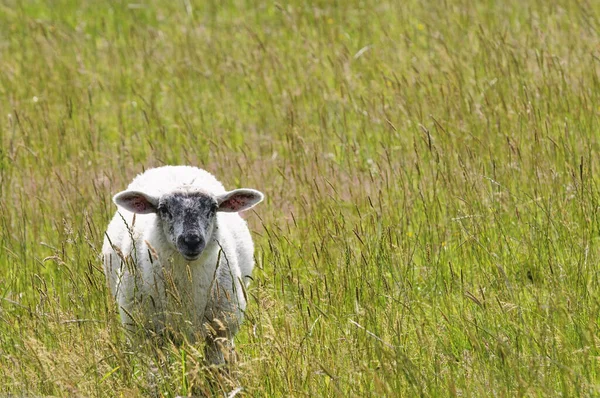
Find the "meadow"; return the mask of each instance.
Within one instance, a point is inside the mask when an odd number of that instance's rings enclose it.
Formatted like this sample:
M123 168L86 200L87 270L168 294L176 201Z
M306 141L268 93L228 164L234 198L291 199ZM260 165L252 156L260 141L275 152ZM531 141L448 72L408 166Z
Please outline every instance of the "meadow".
M586 0L428 1L179 1L5 0L0 3L0 395L103 396L146 396L152 392L148 375L153 356L165 361L157 377L159 395L319 396L566 396L600 396L600 216L599 212L600 126L600 3ZM141 352L130 349L105 281L99 253L107 224L116 209L111 200L137 173L162 164L192 164L213 172L227 187L253 187L266 193L266 200L246 215L256 244L256 264L245 321L236 341L239 360L228 376L211 373L203 366L201 345L173 346Z

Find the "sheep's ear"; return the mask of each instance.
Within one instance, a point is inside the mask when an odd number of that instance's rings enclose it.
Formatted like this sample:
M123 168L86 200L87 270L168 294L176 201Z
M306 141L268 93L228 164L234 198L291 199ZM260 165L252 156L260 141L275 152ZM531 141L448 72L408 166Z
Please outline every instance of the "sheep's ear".
M253 189L237 189L232 191L231 191L217 197L218 206L218 211L227 212L237 212L249 209L251 208L263 200L264 196L261 192Z
M140 214L147 214L156 212L158 204L158 199L138 191L124 191L115 195L113 198L114 203L133 213Z

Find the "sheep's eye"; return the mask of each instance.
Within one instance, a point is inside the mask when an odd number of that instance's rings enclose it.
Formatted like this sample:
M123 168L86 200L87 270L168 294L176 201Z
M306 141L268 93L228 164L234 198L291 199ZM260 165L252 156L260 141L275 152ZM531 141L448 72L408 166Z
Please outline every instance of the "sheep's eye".
M166 206L159 206L158 210L161 216L170 216L170 213Z

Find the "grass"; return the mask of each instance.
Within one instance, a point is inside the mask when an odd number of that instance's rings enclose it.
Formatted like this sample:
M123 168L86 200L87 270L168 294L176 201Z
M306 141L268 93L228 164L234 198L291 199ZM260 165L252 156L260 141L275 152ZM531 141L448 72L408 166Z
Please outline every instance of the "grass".
M589 396L600 395L599 287L600 47L600 7L596 2L519 0L493 1L302 2L84 1L7 1L0 8L0 393L70 396L146 396L150 390L148 375L153 356L163 358L157 386L164 397L236 391L247 396ZM236 341L240 361L232 378L215 377L202 367L202 346L188 346L130 352L103 275L99 254L104 231L115 209L110 198L143 169L164 164L196 164L214 173L229 187L254 187L266 193L268 199L247 217L255 238L257 261L245 323Z

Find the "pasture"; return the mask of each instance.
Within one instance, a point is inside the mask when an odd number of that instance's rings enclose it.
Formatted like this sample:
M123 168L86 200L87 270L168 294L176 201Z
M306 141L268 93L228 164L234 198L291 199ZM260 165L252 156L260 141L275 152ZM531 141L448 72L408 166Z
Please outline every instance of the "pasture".
M236 393L240 396L589 396L600 395L600 216L599 212L600 128L600 3L582 0L382 1L141 1L5 0L0 5L0 395L107 396L148 396L151 358L164 360L155 380L162 397ZM246 214L256 247L256 266L248 294L247 316L236 341L239 361L229 375L210 373L203 366L201 344L135 352L129 348L105 280L99 253L106 227L116 208L110 199L144 169L165 164L193 164L214 173L229 189L245 186L262 190L267 200Z

